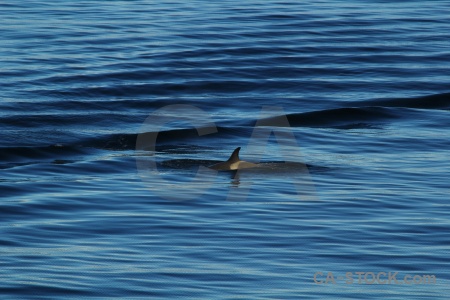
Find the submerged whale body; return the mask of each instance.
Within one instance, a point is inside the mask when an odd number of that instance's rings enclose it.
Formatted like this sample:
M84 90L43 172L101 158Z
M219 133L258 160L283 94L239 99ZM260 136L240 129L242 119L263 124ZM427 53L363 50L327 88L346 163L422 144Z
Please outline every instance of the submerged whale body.
M240 160L239 156L239 152L241 148L242 147L237 147L233 152L228 160L224 162L222 162L209 166L209 168L216 170L235 170L249 168L253 168L258 166L258 164L248 162Z

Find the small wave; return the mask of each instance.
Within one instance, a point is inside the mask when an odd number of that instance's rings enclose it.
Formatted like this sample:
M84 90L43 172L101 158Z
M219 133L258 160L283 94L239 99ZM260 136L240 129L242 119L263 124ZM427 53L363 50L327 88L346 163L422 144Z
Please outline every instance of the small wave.
M286 116L291 126L302 127L314 127L337 128L347 129L356 128L371 128L387 121L397 118L397 115L387 108L379 107L354 107L352 108L340 108L309 112L289 114ZM260 124L263 126L280 126L281 116L264 119Z
M210 93L239 93L252 92L256 89L261 88L260 82L245 80L220 80L214 81L201 80L197 81L190 81L178 83L158 83L136 84L115 85L103 86L95 86L79 88L72 88L64 90L33 90L30 92L44 96L63 97L82 97L86 98L109 97L135 97L151 95L156 96L170 96L179 93L204 94L205 92Z
M70 145L55 144L54 145L39 147L6 147L0 148L0 157L2 157L2 161L0 163L0 169L4 169L35 164L45 162L50 162L56 164L65 164L73 162L75 161L67 159L69 157L73 158L79 156L85 155L87 152L82 147Z
M450 93L440 93L442 94L437 94L425 96L409 98L380 99L365 101L359 103L363 103L366 105L370 105L388 107L402 107L409 108L432 109L442 109L446 110L450 109Z

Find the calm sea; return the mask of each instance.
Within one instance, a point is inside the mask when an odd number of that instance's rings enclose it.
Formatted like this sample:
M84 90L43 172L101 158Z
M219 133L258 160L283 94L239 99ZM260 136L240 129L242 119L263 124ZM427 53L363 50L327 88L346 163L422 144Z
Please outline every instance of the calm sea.
M450 292L450 205L449 201L450 137L450 1L276 1L146 1L14 1L0 1L0 299L119 298L188 299L447 299ZM216 172L204 167L225 160L239 146L241 159L262 164L264 168Z

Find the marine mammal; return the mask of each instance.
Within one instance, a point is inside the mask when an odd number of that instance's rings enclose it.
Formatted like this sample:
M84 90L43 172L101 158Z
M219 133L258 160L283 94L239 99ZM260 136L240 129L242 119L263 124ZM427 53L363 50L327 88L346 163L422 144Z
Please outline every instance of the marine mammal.
M209 168L216 170L235 170L247 168L253 168L258 166L258 164L248 162L240 160L239 156L239 152L241 148L242 147L237 147L233 152L228 160L224 162L222 162L209 166Z

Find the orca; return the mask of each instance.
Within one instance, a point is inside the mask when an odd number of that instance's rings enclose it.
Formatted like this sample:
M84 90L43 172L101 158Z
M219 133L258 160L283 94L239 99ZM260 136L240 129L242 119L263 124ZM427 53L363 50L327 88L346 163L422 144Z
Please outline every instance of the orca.
M216 170L234 170L259 167L258 166L258 164L253 163L240 160L239 156L239 152L241 148L242 147L237 147L233 152L228 160L224 162L222 162L209 166L209 168Z

